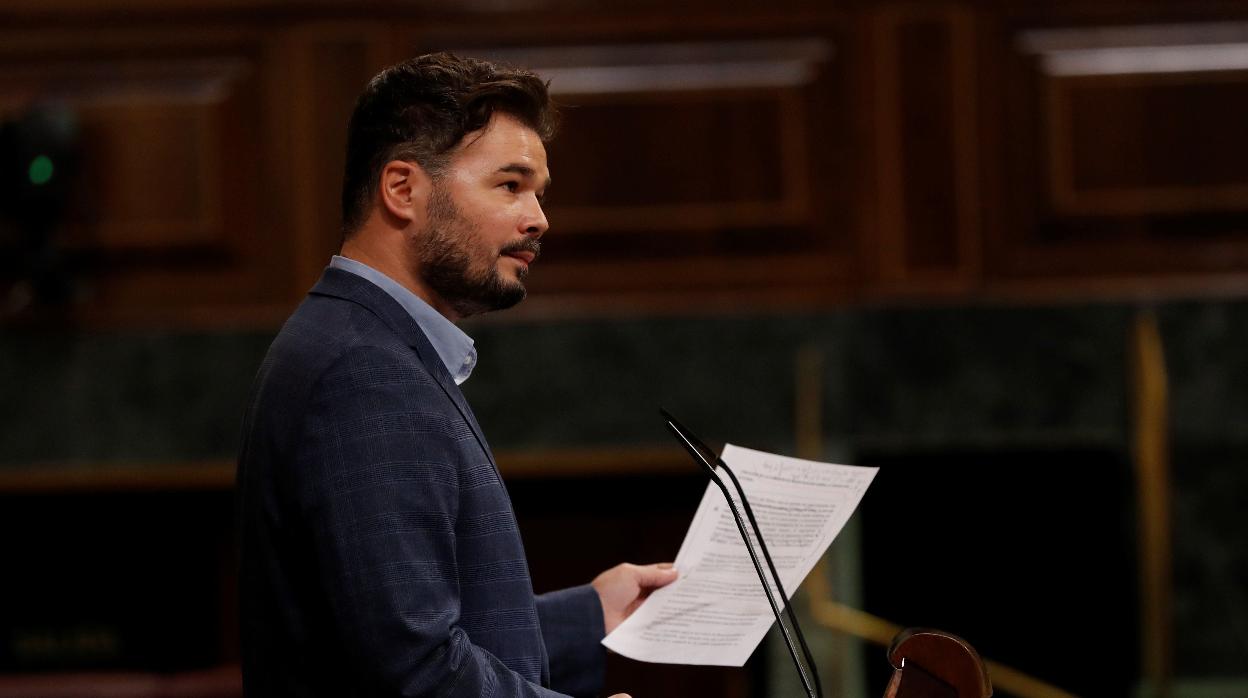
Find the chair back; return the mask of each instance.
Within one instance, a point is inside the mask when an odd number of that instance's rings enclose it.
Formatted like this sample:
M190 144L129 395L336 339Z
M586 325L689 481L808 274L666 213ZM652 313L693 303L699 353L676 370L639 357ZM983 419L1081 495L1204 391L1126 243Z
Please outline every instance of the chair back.
M989 698L992 694L991 683L985 666L978 654L967 642L956 636L937 630L913 628L901 631L894 639L888 653L889 663L895 668L884 698Z

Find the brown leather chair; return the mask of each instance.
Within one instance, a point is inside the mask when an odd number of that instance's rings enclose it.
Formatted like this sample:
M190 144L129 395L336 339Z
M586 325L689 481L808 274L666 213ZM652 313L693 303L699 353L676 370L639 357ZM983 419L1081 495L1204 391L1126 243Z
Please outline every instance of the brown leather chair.
M886 690L885 698L989 698L992 694L992 688L986 667L976 651L965 641L951 634L929 629L912 628L904 630L895 637L888 652L888 658L895 671Z

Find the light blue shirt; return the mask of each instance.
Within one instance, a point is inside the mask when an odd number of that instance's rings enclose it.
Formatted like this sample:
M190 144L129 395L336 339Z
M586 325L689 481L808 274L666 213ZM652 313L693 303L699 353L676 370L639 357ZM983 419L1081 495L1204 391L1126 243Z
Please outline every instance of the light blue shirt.
M469 378L477 362L477 354L473 340L453 323L414 293L383 273L357 260L336 255L331 258L330 267L355 274L373 283L394 298L414 319L428 339L457 385L461 384Z

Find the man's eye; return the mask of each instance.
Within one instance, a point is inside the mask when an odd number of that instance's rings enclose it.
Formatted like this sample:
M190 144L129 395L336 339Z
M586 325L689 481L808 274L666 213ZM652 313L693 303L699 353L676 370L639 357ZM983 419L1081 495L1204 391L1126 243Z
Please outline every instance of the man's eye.
M509 192L515 193L519 188L519 183L515 181L507 181L502 184Z

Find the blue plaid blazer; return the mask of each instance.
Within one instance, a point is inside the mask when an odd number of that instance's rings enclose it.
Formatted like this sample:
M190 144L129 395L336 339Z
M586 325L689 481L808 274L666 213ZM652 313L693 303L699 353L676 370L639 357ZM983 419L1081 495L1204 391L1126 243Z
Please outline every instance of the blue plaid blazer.
M245 419L238 474L240 507L240 597L244 684L249 696L521 696L592 695L601 689L604 663L602 608L589 585L535 597L512 506L487 444L469 406L417 324L396 301L372 283L349 272L329 268L276 338L259 372Z

